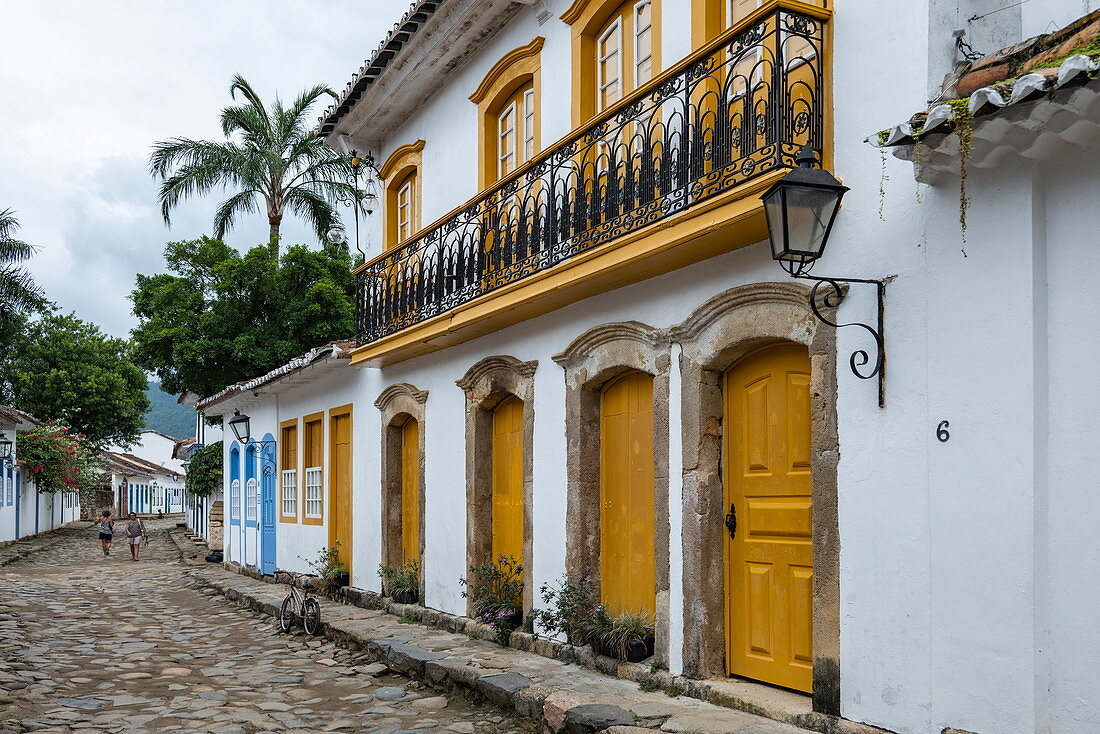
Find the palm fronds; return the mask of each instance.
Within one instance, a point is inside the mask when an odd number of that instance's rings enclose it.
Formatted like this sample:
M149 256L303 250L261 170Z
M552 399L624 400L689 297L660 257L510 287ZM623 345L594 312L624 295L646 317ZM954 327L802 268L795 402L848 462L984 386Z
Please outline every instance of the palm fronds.
M186 198L208 194L217 189L238 191L221 205L214 216L214 236L221 238L232 228L241 213L268 213L272 239L278 236L285 209L305 220L321 238L340 223L337 206L339 198L354 192L347 182L351 170L349 158L331 149L312 134L307 121L310 108L322 97L336 94L322 84L302 91L288 107L277 98L267 106L249 83L237 74L230 85L230 95L235 103L222 109L220 122L225 141L201 141L178 137L156 143L150 156L150 174L161 183L158 196L165 222L169 224L171 212ZM258 197L262 197L266 205L261 208Z

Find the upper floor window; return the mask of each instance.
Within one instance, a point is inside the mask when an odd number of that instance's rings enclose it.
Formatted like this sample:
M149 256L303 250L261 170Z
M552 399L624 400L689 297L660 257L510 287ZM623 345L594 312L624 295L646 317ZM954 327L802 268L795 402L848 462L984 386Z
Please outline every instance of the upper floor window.
M581 125L590 117L613 105L634 90L652 79L660 70L660 0L576 0L561 18L573 27L574 49L574 86L581 92L574 97L574 125Z
M394 151L378 170L384 182L384 249L389 250L403 243L417 233L421 227L422 201L422 172L424 140L401 146Z
M403 242L412 234L416 227L416 200L414 189L416 182L416 172L411 172L397 185L397 200L396 204L397 210L397 243Z
M506 176L534 157L539 148L539 122L540 54L544 39L539 36L530 43L509 52L494 65L470 98L479 107L479 146L482 163L479 169L479 188L485 188Z

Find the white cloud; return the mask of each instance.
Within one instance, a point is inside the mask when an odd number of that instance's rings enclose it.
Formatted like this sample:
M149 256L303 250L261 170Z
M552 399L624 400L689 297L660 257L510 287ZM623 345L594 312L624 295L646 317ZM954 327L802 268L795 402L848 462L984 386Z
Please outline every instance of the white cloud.
M233 74L242 73L268 101L277 93L287 98L320 81L339 91L409 4L407 0L332 0L322 3L299 0L192 0L182 3L159 0L40 0L5 5L5 36L0 51L0 181L0 208L14 208L22 224L21 237L42 247L31 268L51 299L117 335L125 335L134 324L127 298L137 272L158 272L164 242L207 234L218 197L186 202L174 213L172 230L165 228L155 201L156 188L147 172L147 156L153 141L176 136L219 138L218 113L229 102L228 85ZM266 241L267 225L263 216L249 216L226 239L241 249ZM284 240L314 243L315 238L297 221L286 220Z

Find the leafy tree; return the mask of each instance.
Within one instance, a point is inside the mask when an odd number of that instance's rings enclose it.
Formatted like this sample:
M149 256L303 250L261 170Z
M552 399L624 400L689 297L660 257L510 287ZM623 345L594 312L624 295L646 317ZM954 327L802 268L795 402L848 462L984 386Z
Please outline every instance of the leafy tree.
M145 392L147 381L144 372L131 361L129 342L106 335L98 327L71 314L50 313L35 320L28 320L0 368L6 393L14 404L37 417L65 424L99 445L114 443L126 444L134 441L144 426L143 415L149 406Z
M285 210L305 220L323 240L329 231L340 226L336 203L337 196L354 194L354 188L345 183L351 170L350 157L337 153L313 134L307 120L311 107L324 96L337 94L322 84L304 91L287 107L277 97L270 111L245 79L236 74L229 88L233 100L240 94L244 103L226 107L220 115L224 141L200 141L179 137L156 143L150 158L151 175L161 181L159 200L165 222L170 224L170 211L188 196L206 194L215 189L236 189L236 193L220 205L214 217L214 237L221 239L231 229L240 213L260 213L261 199L266 209L272 239L278 237Z
M169 273L137 276L137 285L131 296L139 323L132 333L136 362L157 375L164 390L171 393L191 392L201 396L211 396L230 384L266 373L313 347L352 335L354 327L354 280L350 270L351 260L344 246L326 245L315 251L299 244L281 254L277 241L253 248L243 255L217 239L205 238L168 244L164 255Z
M97 447L88 437L57 424L46 424L18 434L18 458L26 463L39 491L52 493L74 491L87 493L99 487L101 464Z
M21 326L19 315L24 312L40 310L45 307L46 302L40 290L35 284L32 277L23 265L34 253L36 248L32 245L16 239L16 233L20 226L11 209L0 210L0 343L8 343Z
M223 471L223 442L218 441L195 451L187 468L186 481L186 490L192 497L209 497L222 487Z

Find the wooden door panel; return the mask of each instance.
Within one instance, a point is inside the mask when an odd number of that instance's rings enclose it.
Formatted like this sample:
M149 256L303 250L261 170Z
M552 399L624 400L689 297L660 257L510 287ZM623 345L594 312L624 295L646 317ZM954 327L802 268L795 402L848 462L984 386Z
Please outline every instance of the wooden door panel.
M727 668L730 673L809 692L812 684L812 607L813 593L812 520L809 383L810 369L806 348L795 345L785 345L757 351L730 369L725 377L725 469L726 505L734 507L739 521L735 539L726 536L727 578Z
M523 470L523 403L513 396L501 403L493 412L492 464L493 474L492 499L492 555L494 559L501 555L510 556L521 563L523 559L524 531Z
M604 388L601 401L601 591L603 602L610 610L653 615L655 611L654 491L653 434L653 377L645 373L633 372L618 378Z
M409 418L402 428L401 441L401 531L402 562L420 559L420 493L419 424L415 419Z
M350 412L332 416L330 425L332 469L330 480L332 489L331 494L332 514L330 518L331 528L330 543L339 543L339 555L350 574L353 552L352 541L353 524L352 513L352 452L351 419Z

